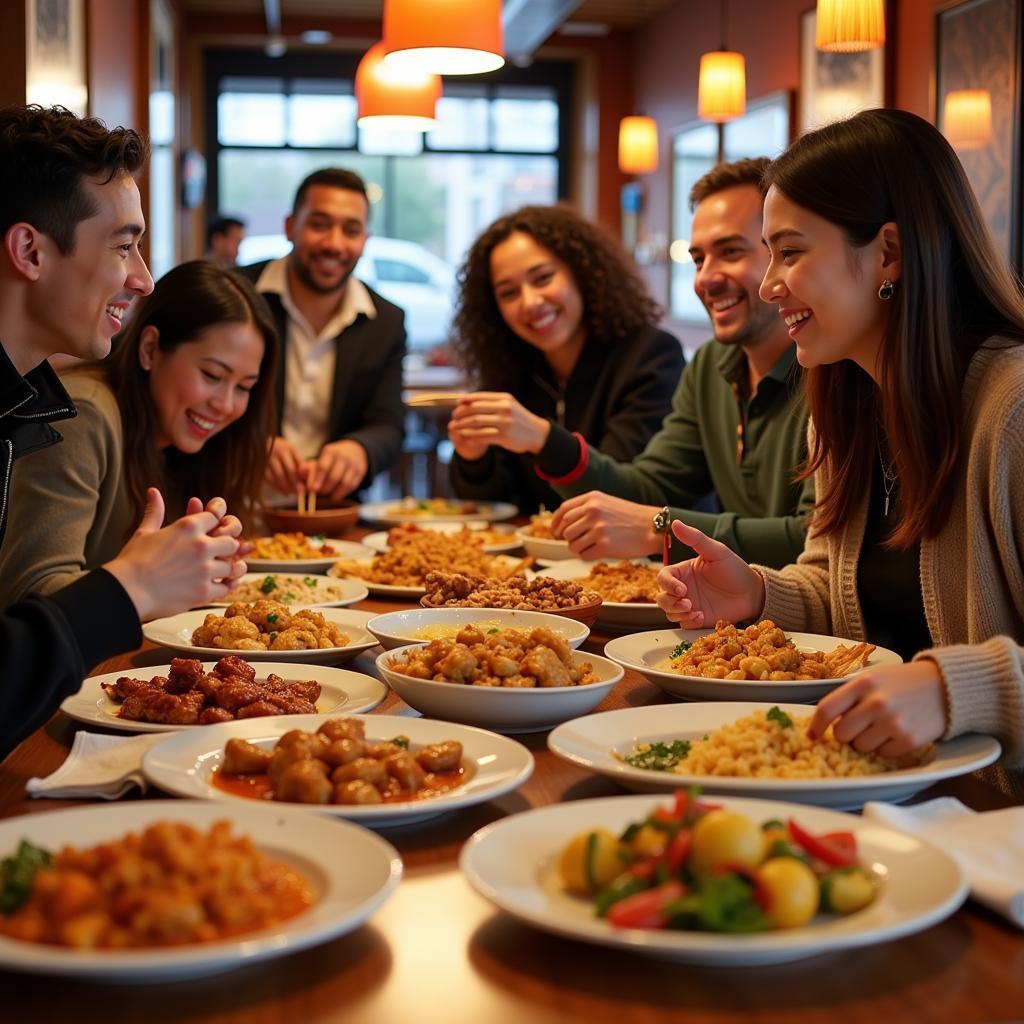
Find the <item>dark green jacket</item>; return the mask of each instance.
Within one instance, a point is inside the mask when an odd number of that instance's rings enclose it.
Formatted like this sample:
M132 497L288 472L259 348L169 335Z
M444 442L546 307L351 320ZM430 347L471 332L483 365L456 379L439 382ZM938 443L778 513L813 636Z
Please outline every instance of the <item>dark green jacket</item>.
M673 516L728 545L747 561L778 568L795 561L803 549L807 514L814 500L813 482L793 483L794 470L806 457L807 415L802 393L801 370L795 359L795 346L789 348L760 382L755 396L745 403L737 399L732 382L741 383L746 376L746 356L739 347L710 342L703 346L684 370L662 428L631 463L618 462L590 446L587 470L569 484L555 485L562 499L595 490L642 504L670 507ZM550 445L552 458L540 467L551 476L567 476L578 460L579 445L568 433ZM724 511L719 514L692 511L692 505L714 490ZM745 441L742 459L738 459L738 424L745 420ZM676 542L674 557L687 557L693 552Z

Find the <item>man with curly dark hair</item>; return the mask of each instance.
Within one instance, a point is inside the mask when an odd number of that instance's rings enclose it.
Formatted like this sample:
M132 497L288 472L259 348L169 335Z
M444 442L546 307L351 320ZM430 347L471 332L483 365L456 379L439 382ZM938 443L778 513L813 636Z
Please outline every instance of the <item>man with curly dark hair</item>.
M750 159L717 166L694 185L689 198L693 217L690 252L697 269L695 288L711 319L715 342L704 345L684 371L664 425L640 456L628 462L581 445L547 470L562 477L555 485L564 502L553 517L552 529L569 541L571 550L582 558L629 557L661 553L668 521L676 518L711 535L751 561L777 567L795 560L803 548L807 513L814 501L812 480L794 483L795 472L806 456L806 411L802 395L800 370L785 322L757 293L769 261L761 236L762 199L759 187L768 159ZM695 511L695 503L714 491L723 512ZM675 556L689 557L680 544Z
M458 359L480 390L462 397L453 413L448 432L455 446L451 477L458 496L477 499L500 498L515 502L523 514L559 503L552 483L571 483L572 474L552 473L545 467L575 460L572 453L594 447L613 459L630 460L640 452L667 413L684 360L678 340L655 326L662 315L620 246L607 234L567 206L527 206L494 222L474 243L459 274L460 296L453 326L453 344Z

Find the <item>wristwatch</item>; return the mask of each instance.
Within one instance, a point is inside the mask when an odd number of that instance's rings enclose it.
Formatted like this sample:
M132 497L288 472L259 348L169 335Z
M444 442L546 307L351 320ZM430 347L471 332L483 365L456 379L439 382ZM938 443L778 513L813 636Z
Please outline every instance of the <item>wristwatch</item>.
M654 515L652 522L653 529L656 534L660 534L663 538L663 564L669 565L671 545L671 525L672 519L669 506L665 506Z

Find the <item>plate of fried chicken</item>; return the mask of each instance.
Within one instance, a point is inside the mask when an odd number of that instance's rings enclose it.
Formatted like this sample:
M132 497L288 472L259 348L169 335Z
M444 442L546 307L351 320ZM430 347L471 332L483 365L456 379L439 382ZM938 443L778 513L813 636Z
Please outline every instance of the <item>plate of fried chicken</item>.
M87 678L78 693L67 698L60 708L76 721L129 732L158 732L282 714L344 713L355 714L376 708L388 691L383 682L362 673L317 665L300 669L294 664L265 662L254 665L232 654L214 663L185 658L174 658L169 665L147 667L131 673L114 672Z

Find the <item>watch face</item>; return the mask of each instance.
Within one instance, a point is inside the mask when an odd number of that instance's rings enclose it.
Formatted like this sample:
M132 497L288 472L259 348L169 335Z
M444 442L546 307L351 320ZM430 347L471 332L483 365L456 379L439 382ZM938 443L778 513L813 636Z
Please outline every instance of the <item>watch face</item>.
M671 518L670 510L667 505L653 517L653 523L655 531L663 533L669 529Z

